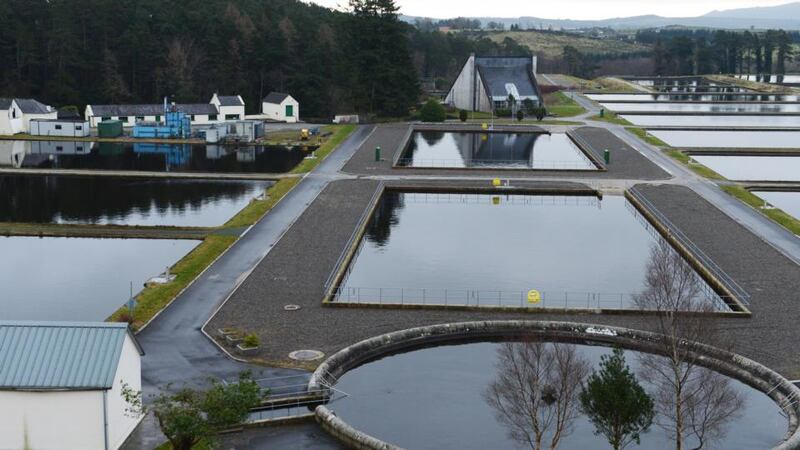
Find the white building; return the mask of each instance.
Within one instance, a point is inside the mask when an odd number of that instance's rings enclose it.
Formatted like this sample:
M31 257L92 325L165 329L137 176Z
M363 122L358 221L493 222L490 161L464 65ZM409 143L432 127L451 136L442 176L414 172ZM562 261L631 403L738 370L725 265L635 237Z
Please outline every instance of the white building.
M177 110L189 115L192 125L202 126L244 119L245 115L245 104L241 96L220 96L215 93L209 103L189 104L175 104ZM120 120L125 128L132 127L138 122L162 122L164 114L164 104L100 105L87 105L85 112L85 120L89 122L91 128L96 128L98 123L104 120Z
M299 122L300 110L300 106L298 101L288 94L276 92L270 92L262 101L262 118L283 122L294 123Z
M88 121L71 119L35 119L30 121L29 130L30 134L36 136L49 136L72 137L88 137L90 134L90 126Z
M0 140L0 167L9 167L18 168L22 167L23 161L25 157L27 149L30 149L30 141L22 140Z
M210 104L215 105L219 112L220 119L226 121L236 121L245 119L245 103L241 96L237 95L231 96L221 96L215 93L210 101Z
M128 412L129 406L121 394L125 384L135 391L141 390L140 359L142 351L126 324L114 323L22 322L0 321L0 443L0 449L71 450L103 450L120 448L142 418Z
M537 56L527 57L477 57L472 53L448 93L445 102L452 107L470 111L492 112L498 108L510 108L508 96L513 95L515 101L519 104L526 100L532 100L536 106L541 105L540 91L535 77L537 64Z
M0 135L10 135L29 132L29 124L31 120L40 119L57 119L57 110L51 106L43 104L33 99L11 98L0 98Z

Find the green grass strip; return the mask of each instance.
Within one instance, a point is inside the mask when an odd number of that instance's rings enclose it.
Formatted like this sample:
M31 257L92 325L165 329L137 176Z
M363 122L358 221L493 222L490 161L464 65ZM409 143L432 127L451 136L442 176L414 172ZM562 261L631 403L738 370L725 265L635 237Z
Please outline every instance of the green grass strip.
M356 129L356 125L351 124L345 125L329 125L324 127L322 132L331 132L333 133L320 147L315 153L316 159L306 159L296 166L290 173L295 174L301 174L309 172L315 168L320 163Z
M800 221L789 214L777 208L767 209L763 208L765 201L740 185L726 185L721 188L730 195L736 198L757 210L772 220L796 235L800 235Z

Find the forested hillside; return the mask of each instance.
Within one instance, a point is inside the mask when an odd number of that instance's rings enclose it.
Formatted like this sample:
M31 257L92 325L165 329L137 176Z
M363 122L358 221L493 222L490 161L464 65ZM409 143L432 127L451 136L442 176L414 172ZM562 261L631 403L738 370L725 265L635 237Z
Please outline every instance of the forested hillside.
M372 112L385 115L402 115L418 100L418 82L407 41L414 28L397 20L392 0L358 0L351 2L353 14L345 14L292 0L0 0L0 96L33 96L55 105L84 105L91 102L112 103L158 102L167 94L179 102L208 101L213 92L243 95L251 112L260 108L260 99L271 90L288 91L300 99L305 115L322 117L337 112Z

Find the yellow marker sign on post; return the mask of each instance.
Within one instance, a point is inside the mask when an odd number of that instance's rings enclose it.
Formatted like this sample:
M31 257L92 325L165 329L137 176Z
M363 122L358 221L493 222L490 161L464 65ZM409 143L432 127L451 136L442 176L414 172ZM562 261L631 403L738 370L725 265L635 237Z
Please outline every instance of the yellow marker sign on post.
M535 290L530 290L528 293L528 303L535 304L537 304L541 302L541 295L539 291Z
M492 180L492 184L494 187L498 187L501 186L502 183L500 179L498 178L496 178Z

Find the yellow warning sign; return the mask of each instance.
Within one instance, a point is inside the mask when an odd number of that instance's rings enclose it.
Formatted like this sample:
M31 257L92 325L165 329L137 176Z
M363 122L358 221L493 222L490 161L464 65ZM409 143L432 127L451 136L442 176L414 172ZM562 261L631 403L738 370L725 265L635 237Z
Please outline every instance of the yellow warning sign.
M528 303L537 304L541 302L541 295L539 291L535 290L530 290L528 293Z
M492 185L495 187L497 187L501 186L502 182L499 178L494 178L492 181Z

